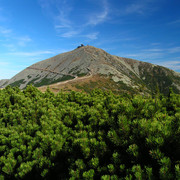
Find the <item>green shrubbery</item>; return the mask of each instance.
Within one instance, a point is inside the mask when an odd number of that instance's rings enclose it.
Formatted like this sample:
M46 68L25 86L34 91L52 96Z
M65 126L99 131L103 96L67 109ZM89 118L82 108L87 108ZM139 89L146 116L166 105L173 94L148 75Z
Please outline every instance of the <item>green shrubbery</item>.
M73 91L69 93L61 92L55 96L49 89L44 94L32 86L28 86L23 92L17 88L13 88L7 87L0 91L0 179L100 179L104 180L129 179L180 179L180 95L177 95L172 92L166 97L158 95L153 98L140 96L128 97L117 96L110 93L97 90L93 91L89 94L78 93Z

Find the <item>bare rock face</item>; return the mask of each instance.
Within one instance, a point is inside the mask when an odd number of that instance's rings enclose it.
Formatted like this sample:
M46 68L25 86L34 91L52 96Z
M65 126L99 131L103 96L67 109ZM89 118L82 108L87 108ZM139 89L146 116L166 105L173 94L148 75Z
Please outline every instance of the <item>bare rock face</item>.
M7 79L3 79L1 80L0 81L0 88L1 88L7 84L9 80Z
M116 83L124 84L123 85L137 90L141 89L150 92L154 90L156 86L160 89L160 92L166 93L171 86L175 91L175 92L180 93L180 73L175 72L167 68L155 65L148 63L126 58L115 56L109 54L103 50L92 46L82 46L72 51L60 54L51 58L41 61L30 66L25 69L16 75L5 84L0 84L3 88L8 85L14 86L18 86L22 89L31 83L38 87L71 79L75 79L81 76L87 76L91 74L94 75L98 74L109 78Z

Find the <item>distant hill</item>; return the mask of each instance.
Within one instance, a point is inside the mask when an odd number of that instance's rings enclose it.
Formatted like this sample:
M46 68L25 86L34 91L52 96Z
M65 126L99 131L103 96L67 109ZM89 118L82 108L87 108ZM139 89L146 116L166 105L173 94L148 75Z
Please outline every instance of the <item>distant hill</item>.
M60 54L51 58L41 61L30 66L25 69L16 75L11 79L4 85L0 81L2 88L8 85L13 86L17 86L21 88L21 89L25 88L28 84L32 84L41 89L45 89L44 85L51 85L50 87L56 91L62 88L67 90L69 89L89 91L94 88L109 89L117 93L122 92L145 93L150 93L155 92L157 88L162 93L167 93L170 86L176 93L180 93L180 74L174 71L164 67L132 59L115 56L109 54L103 50L92 46L84 46L76 49L72 51ZM59 83L63 81L66 82Z

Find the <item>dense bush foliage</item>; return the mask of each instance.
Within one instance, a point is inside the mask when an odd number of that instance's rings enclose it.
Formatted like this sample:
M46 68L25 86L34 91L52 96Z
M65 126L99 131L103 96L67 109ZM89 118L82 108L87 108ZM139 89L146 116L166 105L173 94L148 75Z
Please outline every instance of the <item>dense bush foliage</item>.
M17 88L13 88L7 87L0 91L0 179L94 179L111 180L124 179L128 180L133 179L180 179L180 96L170 92L168 97L158 95L153 98L140 96L128 97L116 96L111 93L97 90L93 91L89 94L73 92L67 93L61 92L55 96L49 89L44 94L32 86L28 86L23 92Z

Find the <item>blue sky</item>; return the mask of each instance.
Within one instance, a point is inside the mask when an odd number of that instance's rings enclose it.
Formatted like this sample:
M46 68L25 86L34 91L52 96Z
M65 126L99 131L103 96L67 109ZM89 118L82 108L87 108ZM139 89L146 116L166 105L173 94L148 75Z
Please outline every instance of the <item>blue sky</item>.
M82 43L85 45L91 45L103 49L109 53L118 56L131 58L160 65L165 66L174 70L180 72L180 0L89 0L0 0L0 79L10 78L28 66L34 63L64 52L72 50Z

